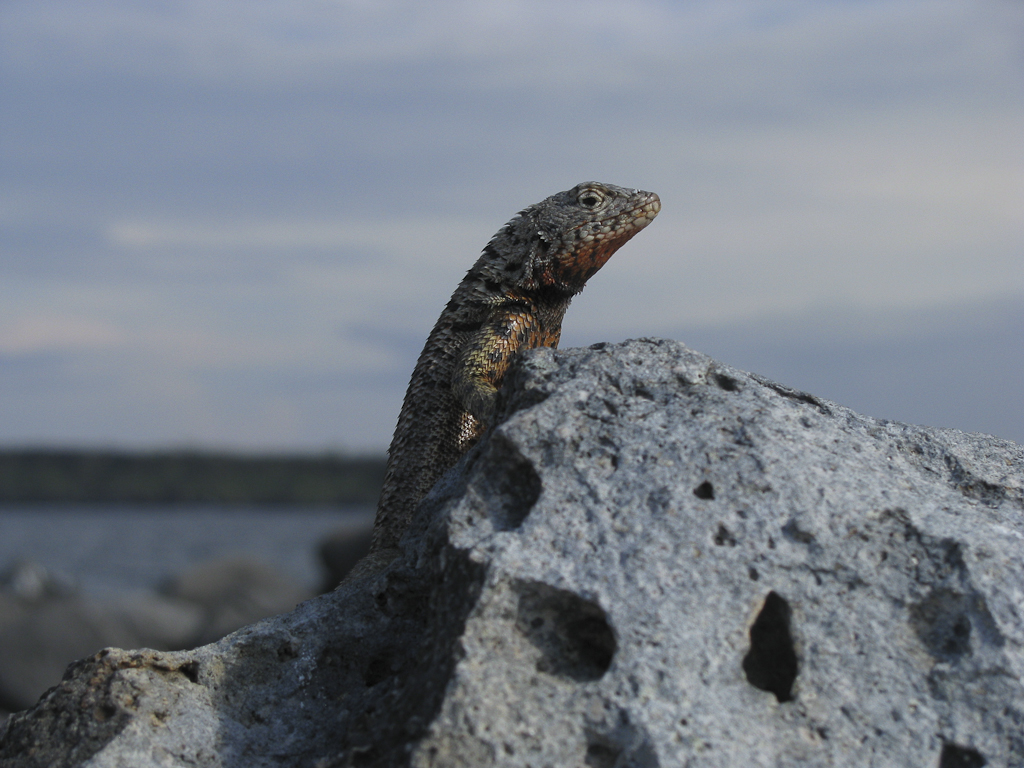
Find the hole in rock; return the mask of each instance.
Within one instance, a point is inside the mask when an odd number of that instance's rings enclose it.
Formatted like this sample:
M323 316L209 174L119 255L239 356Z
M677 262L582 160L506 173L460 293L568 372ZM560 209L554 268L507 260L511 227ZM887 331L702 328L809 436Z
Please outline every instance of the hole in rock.
M938 768L981 768L987 764L986 759L977 751L971 748L958 746L953 744L945 743L940 756Z
M614 768L617 760L622 750L599 743L590 743L587 748L584 765L590 768Z
M298 651L297 644L293 641L289 640L289 641L279 644L276 655L279 661L283 661L287 659L298 657Z
M364 684L369 688L375 686L389 676L390 672L390 658L386 655L380 655L371 660L367 665L364 674Z
M972 627L968 613L969 609L969 597L947 589L936 589L923 600L910 607L911 625L930 653L938 659L946 661L955 661L971 652L970 640Z
M762 608L750 630L751 648L742 661L742 667L749 683L757 688L773 693L781 704L792 700L792 687L798 672L798 662L790 629L790 609L786 600L773 591L767 595Z
M181 665L179 669L190 682L194 683L198 683L200 665L198 661L193 660Z
M729 376L722 373L715 373L713 379L716 384L723 390L731 392L738 391L739 387L739 384L737 380Z
M713 538L714 543L718 546L727 545L734 548L737 544L737 540L733 534L722 524L720 524L716 533Z
M694 495L698 497L698 498L710 500L715 498L713 486L710 482L704 481L693 490Z
M491 441L496 447L489 458L486 473L494 477L493 486L494 493L487 506L492 511L493 523L498 530L513 530L520 527L533 508L539 498L542 488L541 479L530 461L523 457L516 447L507 441L497 438Z
M784 536L791 541L802 544L810 544L815 541L815 537L812 533L802 530L798 525L795 519L790 519L781 529Z
M520 595L516 627L543 655L537 663L538 671L579 681L599 680L610 666L617 647L615 638L604 611L596 604L569 592L538 583L520 582L516 588Z
M588 733L587 750L583 765L589 768L659 768L660 762L645 730L630 724L625 713L622 713L622 722L611 733Z

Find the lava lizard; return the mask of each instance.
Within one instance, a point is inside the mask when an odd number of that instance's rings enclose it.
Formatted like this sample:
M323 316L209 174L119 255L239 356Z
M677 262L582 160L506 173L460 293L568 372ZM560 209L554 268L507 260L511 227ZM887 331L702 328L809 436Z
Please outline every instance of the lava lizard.
M514 355L521 349L558 346L563 316L571 300L619 248L653 220L662 207L657 194L588 181L524 209L496 233L457 288L428 337L411 377L388 455L388 462L372 535L371 560L387 560L386 551L395 550L416 506L441 476L478 440L492 420L499 387Z

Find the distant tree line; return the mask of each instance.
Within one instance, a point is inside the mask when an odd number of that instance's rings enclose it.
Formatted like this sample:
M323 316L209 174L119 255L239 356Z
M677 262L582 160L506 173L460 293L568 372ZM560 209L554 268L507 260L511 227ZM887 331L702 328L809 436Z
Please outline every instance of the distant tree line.
M243 455L190 451L167 451L147 453L79 450L0 450L0 504L64 503L322 505L375 504L378 498L386 465L384 457L349 457L331 454L311 455Z

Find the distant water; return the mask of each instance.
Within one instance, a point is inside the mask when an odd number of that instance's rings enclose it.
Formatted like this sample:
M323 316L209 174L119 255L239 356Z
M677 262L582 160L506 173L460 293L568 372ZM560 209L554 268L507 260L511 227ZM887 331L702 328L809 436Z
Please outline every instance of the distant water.
M272 565L311 588L318 585L322 576L315 547L324 536L342 527L358 528L372 520L372 509L362 506L340 509L304 508L247 508L204 506L158 507L53 506L47 507L0 508L0 573L21 559L35 561L52 572L75 581L84 591L95 592L152 589L167 577L194 563L241 553Z

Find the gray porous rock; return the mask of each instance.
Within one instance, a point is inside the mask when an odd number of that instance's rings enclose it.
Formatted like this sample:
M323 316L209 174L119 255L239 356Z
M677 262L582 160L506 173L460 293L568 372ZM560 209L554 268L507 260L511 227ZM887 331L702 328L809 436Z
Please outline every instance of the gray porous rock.
M499 423L422 502L402 542L403 554L384 570L346 581L339 589L193 652L106 651L75 664L32 710L11 717L0 739L0 762L5 768L197 766L339 768L343 766L644 768L767 766L922 766L933 768L1024 765L1024 449L996 438L880 421L716 362L673 341L642 340L578 350L539 350L524 356L506 380Z

